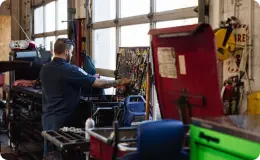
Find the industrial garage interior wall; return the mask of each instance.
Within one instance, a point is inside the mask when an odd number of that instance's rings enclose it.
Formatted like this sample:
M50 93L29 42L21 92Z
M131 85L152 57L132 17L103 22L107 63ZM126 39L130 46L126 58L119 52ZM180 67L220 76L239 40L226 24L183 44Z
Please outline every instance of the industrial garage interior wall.
M219 28L220 24L220 22L223 18L223 14L220 13L223 13L223 8L225 8L221 6L223 6L223 1L225 0L212 0L210 1L209 2L210 9L209 12L209 22L213 30ZM223 62L219 62L218 64L219 76L219 80L222 81L223 81ZM220 88L222 88L222 83L220 83Z
M6 16L0 15L0 61L8 61L9 59L9 55L10 51L9 44L11 40L11 16ZM9 74L6 74L5 79L5 84L9 84ZM1 97L2 89L0 92L0 99Z
M254 1L253 14L253 26L252 35L253 43L252 64L252 72L253 80L251 81L250 82L253 93L255 91L260 91L260 38L260 7L258 3ZM215 17L210 17L211 23L214 24L218 24L221 20L225 20L230 17L235 15L234 14L234 4L235 0L224 0L222 5L219 11L219 15L218 16L222 16L224 17L219 19ZM238 19L240 20L242 24L250 24L250 12L251 8L249 7L250 1L251 0L240 0L240 5L241 6L237 7L237 11L236 14ZM247 95L246 93L248 89L246 87L245 92L245 93L243 97L243 101L240 109L240 113L242 114L246 112L247 108ZM224 80L229 77L228 76L227 71L228 65L224 61L223 70L223 78ZM216 10L216 6L212 5L210 7L211 10ZM212 3L212 1L216 1L216 0L211 0ZM218 0L217 1L221 1L222 0Z
M86 0L75 0L76 13L75 16L76 19L85 18L86 18L86 11L85 4Z
M9 6L10 3L9 0L6 0L1 3L3 4L0 4L0 15L10 15L10 11Z

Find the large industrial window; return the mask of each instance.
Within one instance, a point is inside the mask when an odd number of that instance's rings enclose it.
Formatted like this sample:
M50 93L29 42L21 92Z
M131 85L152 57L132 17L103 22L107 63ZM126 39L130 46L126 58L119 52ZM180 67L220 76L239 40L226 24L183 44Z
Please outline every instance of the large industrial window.
M93 33L93 48L93 55L96 67L99 71L103 70L107 71L101 73L105 73L109 70L110 74L105 74L102 76L107 76L114 72L116 55L119 47L125 47L148 46L150 45L150 37L148 34L149 29L154 28L162 28L194 24L198 23L198 15L194 12L194 8L198 5L198 0L183 0L179 1L175 0L93 0ZM153 105L156 106L154 112L154 116L159 118L160 114L158 110L158 104L156 96L155 88L153 85ZM112 93L112 90L107 90L107 93Z
M34 40L37 46L41 46L45 47L46 50L51 50L53 46L50 45L53 44L57 38L60 38L67 37L67 0L56 0L51 2L41 5L43 6L36 7L34 10L34 26L33 24L34 30Z
M115 27L111 27L113 28L99 29L95 30L94 33L93 40L94 44L93 51L93 59L97 68L104 68L112 70L115 70L116 68L116 53L115 55L116 49L116 41L115 39L116 31Z
M93 11L93 17L94 15L93 21L95 22L99 22L108 20L112 20L116 18L116 0L95 0L95 4L94 2L93 6L95 9Z
M122 26L121 28L120 41L121 39L120 46L121 47L125 47L142 46L149 46L150 40L150 36L147 34L149 30L150 26L147 22L146 24L142 24L126 26Z
M134 16L148 14L150 11L150 0L121 0L120 11L121 11L120 16L121 18Z
M167 21L157 22L156 24L156 28L161 28L174 27L186 25L197 24L198 22L198 18L187 18L189 19L174 20Z
M198 0L179 0L181 1L173 0L156 0L156 12L159 12L172 10L181 9L185 8L198 6Z

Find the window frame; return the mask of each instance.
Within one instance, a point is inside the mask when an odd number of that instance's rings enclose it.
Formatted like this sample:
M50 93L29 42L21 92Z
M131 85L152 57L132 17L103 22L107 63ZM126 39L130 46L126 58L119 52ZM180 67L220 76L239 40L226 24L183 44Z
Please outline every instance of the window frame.
M116 28L116 51L115 55L118 51L120 46L121 28L121 26L137 25L139 24L150 23L150 29L152 29L156 28L156 23L159 22L175 20L187 19L192 18L198 18L198 14L193 10L197 7L192 7L177 9L164 11L160 12L156 12L156 0L150 0L150 13L148 14L134 16L128 17L120 18L121 8L120 9L121 4L121 0L116 0L116 17L114 20L110 20L95 22L94 21L91 25L92 34L94 31L92 30L99 29L104 29L114 27ZM114 74L114 70L110 70L105 68L96 68L100 71L105 74L101 76L111 77L110 76ZM92 10L92 15L94 15L94 11L95 7ZM95 6L95 0L93 0L93 7ZM90 45L94 46L94 43Z
M32 30L33 34L32 35L33 39L42 38L44 38L44 44L42 45L46 46L45 41L46 38L48 37L55 36L55 40L56 39L59 37L57 36L68 35L68 33L67 29L59 30L58 29L59 22L58 13L59 9L58 0L45 0L44 3L34 4L33 8L32 6L33 12L33 17L32 22L33 20ZM45 19L46 5L52 2L55 2L55 30L50 32L46 32L45 29ZM34 34L35 28L34 21L35 15L34 13L35 9L40 8L38 7L43 7L43 32L41 33Z
M93 22L90 26L91 26L90 29L93 34L93 30L98 29L102 29L114 27L116 28L116 53L114 54L118 53L120 45L121 39L120 41L121 33L121 26L135 25L147 23L150 23L150 29L152 29L156 28L156 23L159 22L177 20L193 18L198 18L199 21L199 15L193 10L198 6L194 7L192 7L170 10L160 12L156 12L156 0L150 0L150 13L145 15L139 15L130 17L120 18L120 8L120 4L121 0L116 0L116 18L113 20L109 20L97 22ZM159 114L157 114L157 110L158 108L156 91L154 82L153 84L152 82L151 89L151 104L153 107L152 112L152 116L154 120L159 119L161 118ZM110 77L114 78L114 70L110 70L103 68L96 68L97 71L101 76ZM91 48L93 48L94 44L90 41ZM151 66L153 66L152 60L150 58ZM92 8L92 16L94 12L93 10L96 8ZM93 0L93 7L95 2L95 1L96 0ZM152 70L152 76L154 73L153 68ZM150 42L151 40L151 35L150 37Z

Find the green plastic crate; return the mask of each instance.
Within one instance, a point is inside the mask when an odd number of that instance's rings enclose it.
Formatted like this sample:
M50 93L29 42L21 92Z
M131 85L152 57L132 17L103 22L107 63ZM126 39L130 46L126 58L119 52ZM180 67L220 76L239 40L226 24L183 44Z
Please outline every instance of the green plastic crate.
M229 135L218 132L193 125L191 125L190 136L191 149L190 160L254 160L259 157L260 151L260 143L255 142Z

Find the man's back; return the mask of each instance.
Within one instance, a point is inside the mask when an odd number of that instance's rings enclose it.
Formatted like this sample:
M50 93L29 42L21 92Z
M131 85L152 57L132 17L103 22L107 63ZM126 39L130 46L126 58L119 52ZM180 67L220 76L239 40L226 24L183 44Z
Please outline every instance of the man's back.
M54 58L53 61L43 66L40 75L42 85L43 97L42 103L44 108L42 109L43 113L42 117L43 127L44 130L49 130L61 128L65 125L70 125L70 120L73 119L73 115L78 105L80 93L80 88L82 84L86 86L91 87L91 86L95 80L95 78L87 75L86 73L79 68L68 63L64 59L58 58Z

